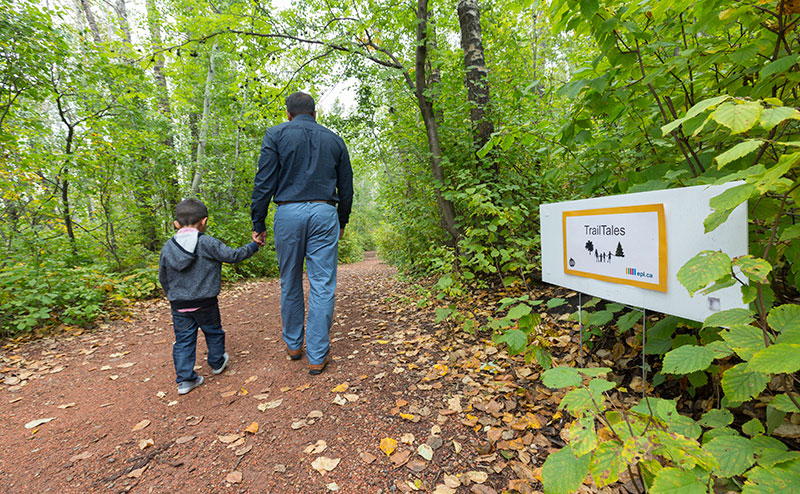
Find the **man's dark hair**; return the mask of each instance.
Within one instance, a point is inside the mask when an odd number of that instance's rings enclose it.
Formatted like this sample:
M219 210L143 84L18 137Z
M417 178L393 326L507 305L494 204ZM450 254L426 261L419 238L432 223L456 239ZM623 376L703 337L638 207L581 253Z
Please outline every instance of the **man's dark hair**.
M304 114L313 115L315 111L315 101L310 95L302 92L295 92L288 96L285 100L288 113L293 117L299 114Z
M208 211L203 202L193 198L188 198L177 204L175 209L176 221L183 227L196 224L204 218L208 216Z

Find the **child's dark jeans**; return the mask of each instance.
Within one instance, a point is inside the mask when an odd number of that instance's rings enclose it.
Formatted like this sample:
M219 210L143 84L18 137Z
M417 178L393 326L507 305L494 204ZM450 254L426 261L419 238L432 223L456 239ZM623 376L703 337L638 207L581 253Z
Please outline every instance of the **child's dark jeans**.
M224 363L225 341L225 333L222 328L218 304L212 306L191 312L179 312L173 309L172 314L175 342L173 346L173 358L176 374L176 383L197 379L198 375L194 370L196 360L197 332L198 328L202 329L208 349L208 364L213 370L218 368Z

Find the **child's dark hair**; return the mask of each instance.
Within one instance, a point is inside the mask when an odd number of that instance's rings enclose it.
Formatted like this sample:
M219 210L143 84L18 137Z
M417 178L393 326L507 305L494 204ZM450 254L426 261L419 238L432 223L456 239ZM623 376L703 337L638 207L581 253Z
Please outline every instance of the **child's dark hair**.
M204 218L208 216L208 211L203 202L193 198L188 198L178 203L175 209L176 220L182 227L196 224Z

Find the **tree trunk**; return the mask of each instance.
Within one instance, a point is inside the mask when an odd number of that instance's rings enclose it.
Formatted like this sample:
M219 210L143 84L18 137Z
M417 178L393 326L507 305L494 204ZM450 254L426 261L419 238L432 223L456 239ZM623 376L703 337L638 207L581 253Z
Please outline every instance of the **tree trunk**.
M465 82L471 107L470 116L473 128L473 142L476 150L482 148L489 140L494 130L493 122L488 118L487 113L490 103L490 95L488 79L488 70L486 64L482 39L479 8L477 0L459 0L457 8L461 33L461 44L464 56L465 74ZM498 172L496 161L492 161L493 171Z
M69 199L69 182L68 178L69 168L69 163L72 158L72 145L74 137L74 127L68 125L68 131L65 148L66 162L61 173L61 188L62 214L70 244L73 256L77 256L77 250L71 215L71 211Z
M153 59L154 65L153 67L154 77L160 91L159 100L159 106L162 113L171 118L171 108L166 77L164 73L164 58L162 54L158 52ZM151 39L152 49L159 52L162 48L162 42L160 26L160 16L155 4L155 0L146 0L147 18ZM167 137L172 141L172 134Z
M100 35L98 27L94 16L89 5L89 0L80 0L81 5L83 9L86 19L92 33L94 41L98 44L102 43L102 39Z
M153 58L154 64L153 68L154 78L159 91L159 109L166 118L168 127L164 139L163 144L172 150L172 154L169 159L171 172L166 197L167 216L171 218L174 208L178 202L178 196L179 186L175 174L177 167L174 157L175 151L174 134L172 128L172 115L167 80L164 70L164 58L161 53L156 53ZM163 46L160 24L161 20L154 0L146 0L147 19L153 51L157 52L161 50ZM171 226L170 221L167 232Z
M423 121L425 125L427 138L431 155L430 161L432 173L439 185L436 189L436 195L444 228L449 232L453 239L456 244L461 236L455 222L455 207L449 200L443 197L441 188L444 184L444 173L441 165L442 155L437 123L431 99L427 94L428 90L426 78L426 67L428 48L428 25L429 13L427 0L418 0L417 19L417 45L415 57L415 93Z
M208 135L210 113L211 97L211 91L215 76L215 59L217 44L215 40L209 56L209 65L205 87L203 103L203 111L200 129L198 139L196 165L191 187L193 193L197 194L202 180L203 168L203 161L205 157Z
M125 42L130 45L132 42L130 29L125 1L126 0L117 0L116 3L115 10L119 19L120 24L120 28Z
M239 160L240 154L242 123L242 119L245 109L248 105L248 86L245 85L243 98L239 113L234 122L236 126L234 159L230 171L230 182L228 190L229 202L230 206L234 209L236 208L237 199L235 182L237 166Z

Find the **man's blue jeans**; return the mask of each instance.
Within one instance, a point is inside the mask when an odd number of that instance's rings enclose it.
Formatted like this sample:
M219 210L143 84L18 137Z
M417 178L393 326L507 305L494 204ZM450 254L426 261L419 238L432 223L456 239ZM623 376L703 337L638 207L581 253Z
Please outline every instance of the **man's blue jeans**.
M213 369L219 368L224 361L225 345L225 333L222 328L218 304L191 312L179 312L172 310L173 327L175 335L175 342L173 346L173 358L176 374L176 383L197 379L198 375L194 370L196 359L197 333L198 328L202 329L208 349L208 364Z
M322 364L330 350L329 334L333 317L338 257L339 221L336 207L326 203L310 202L279 204L274 217L274 239L280 270L281 292L281 310L284 340L290 350L301 350L305 336L307 357L310 364ZM310 285L307 324L304 328L305 306L303 284L303 263L304 259Z

